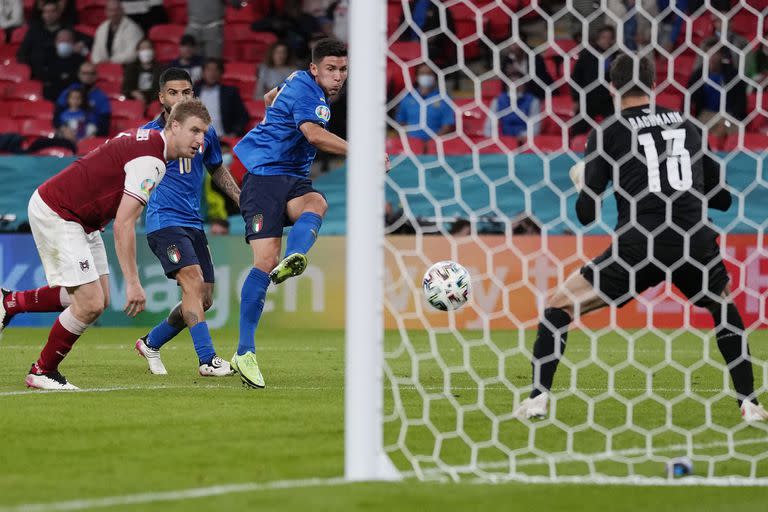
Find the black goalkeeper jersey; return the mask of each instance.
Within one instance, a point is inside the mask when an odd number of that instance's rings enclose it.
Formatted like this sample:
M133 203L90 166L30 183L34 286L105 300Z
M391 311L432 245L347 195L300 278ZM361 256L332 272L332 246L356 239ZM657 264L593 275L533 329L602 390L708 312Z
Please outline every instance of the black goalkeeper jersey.
M645 243L650 238L663 243L682 243L685 233L689 234L694 242L711 240L717 235L708 224L707 210L709 206L725 209L730 205L730 194L720 187L720 166L705 154L705 147L699 129L678 112L661 107L654 108L646 105L622 110L619 116L606 121L589 135L586 148L584 185L577 202L577 214L583 225L595 221L598 199L611 182L617 204L618 216L616 231L621 241Z

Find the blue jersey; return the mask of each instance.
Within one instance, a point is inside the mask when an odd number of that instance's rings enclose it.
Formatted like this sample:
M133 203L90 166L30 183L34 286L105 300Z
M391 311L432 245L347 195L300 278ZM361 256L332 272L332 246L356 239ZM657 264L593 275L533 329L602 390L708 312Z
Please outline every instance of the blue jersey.
M325 94L308 71L300 71L292 74L279 87L279 91L272 105L267 108L264 120L250 131L234 148L235 153L249 173L260 175L288 175L308 178L311 165L317 153L316 148L307 141L299 126L306 122L314 122L325 128L330 119L330 110Z
M187 227L203 229L203 218L201 214L201 200L204 176L203 165L212 171L222 165L221 149L215 129L211 125L205 134L202 148L193 159L183 158L178 160L167 162L165 176L150 197L146 213L146 232L150 233L168 227ZM165 120L162 115L147 124L143 127L160 131L165 128Z

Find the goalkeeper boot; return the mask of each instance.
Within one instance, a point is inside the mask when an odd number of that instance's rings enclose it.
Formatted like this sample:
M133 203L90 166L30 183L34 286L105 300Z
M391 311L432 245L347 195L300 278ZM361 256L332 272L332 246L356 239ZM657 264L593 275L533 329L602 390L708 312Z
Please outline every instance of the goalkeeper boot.
M25 380L26 387L44 390L78 390L79 388L69 383L63 375L57 371L48 372L44 372L35 364L33 364Z
M139 355L145 358L148 364L150 372L155 375L166 375L167 371L161 359L159 350L148 346L146 343L147 336L145 336L140 338L136 341L135 348Z
M199 367L199 372L201 376L206 376L219 377L232 375L234 371L231 366L230 363L215 355L209 364L201 364Z
M303 273L307 266L307 257L303 254L295 253L286 257L270 272L269 276L272 282L276 284L279 284L291 277L297 276Z
M745 422L761 422L768 421L768 411L761 405L746 400L742 403L741 412L742 417Z
M548 411L548 393L543 393L533 398L526 398L514 412L513 416L518 419L539 419L546 418Z
M265 382L261 372L254 352L247 352L246 354L240 355L235 354L231 361L231 366L240 376L243 383L250 387L259 388L265 388Z

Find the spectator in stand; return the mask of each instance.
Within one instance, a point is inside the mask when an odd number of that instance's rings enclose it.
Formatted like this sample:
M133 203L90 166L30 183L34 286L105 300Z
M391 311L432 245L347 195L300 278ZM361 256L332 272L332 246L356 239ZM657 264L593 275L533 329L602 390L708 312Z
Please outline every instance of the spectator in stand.
M571 87L571 93L575 106L574 116L578 116L581 106L580 102L583 97L586 110L572 128L572 134L586 133L591 127L587 119L597 122L601 119L612 115L614 111L613 99L606 85L609 81L609 68L614 57L613 50L616 40L616 31L611 25L604 25L596 33L595 37L590 44L595 51L602 57L602 61L587 48L582 50L574 67L572 76L573 82L579 87Z
M455 45L445 33L446 29L452 33L456 33L454 20L450 10L444 8L445 26L441 23L440 8L430 0L410 0L409 8L413 22L420 30L419 31L412 29L405 32L402 39L416 41L420 40L420 33L424 33L437 30L435 34L428 38L428 58L442 68L456 63L456 54ZM400 26L405 23L404 13L400 21Z
M293 63L289 48L284 42L275 42L268 51L266 60L259 67L258 76L254 94L254 99L262 99L265 94L277 86L293 72L297 70Z
M145 102L148 105L158 98L159 90L159 78L164 68L155 59L155 55L152 41L148 39L144 39L136 46L137 60L132 63L128 64L125 68L122 87L122 93L128 97Z
M202 55L206 58L221 58L222 54L223 32L226 0L188 0L188 22L186 33L191 34L202 46Z
M525 141L526 136L530 139L539 134L540 128L540 122L535 118L541 113L541 102L530 90L531 79L525 80L523 75L514 73L508 76L515 83L511 89L503 92L493 100L490 106L491 111L502 115L498 118L500 135L517 137L521 143ZM491 136L490 121L486 131L487 135Z
M67 97L67 105L66 109L60 111L54 124L59 127L60 134L66 138L75 142L75 143L84 138L96 134L98 130L96 118L87 108L85 102L85 96L81 87L70 88Z
M656 19L660 22L658 29L658 42L666 51L671 52L675 47L681 33L685 28L683 19L677 14L677 10L688 15L688 0L657 0L657 7L659 15ZM672 11L672 6L676 9Z
M266 16L252 23L252 30L257 31L271 32L288 45L294 55L301 61L310 59L310 53L309 42L313 34L320 32L322 27L316 18L306 12L301 0L285 0L282 10L272 1Z
M155 25L164 23L168 23L168 17L162 0L121 0L122 7L126 15L142 28L145 34L148 34L150 28Z
M31 23L17 54L17 60L30 66L33 79L43 79L46 73L47 66L52 56L56 54L55 41L57 33L64 27L58 5L57 0L46 0L42 7L40 21Z
M189 73L193 84L197 83L202 77L203 58L197 54L197 42L193 36L189 34L184 34L180 40L179 53L179 57L170 63L169 67L184 69Z
M9 43L14 30L19 27L24 23L23 8L22 0L0 0L0 30L5 30L5 40L0 42Z
M725 94L724 111L737 121L743 120L746 116L747 100L746 83L738 77L738 70L731 58L731 51L719 43L712 46L702 45L708 56L708 67L705 79L703 79L704 72L702 66L697 67L691 74L687 89L691 92L691 110L698 120L709 127L709 134L721 137L738 132L738 124L723 116L723 110L721 104L722 95Z
M768 44L763 43L750 53L747 59L745 72L746 76L755 82L764 91L768 89Z
M194 93L206 106L211 116L211 124L221 136L232 137L243 136L248 122L248 114L237 88L220 84L224 68L222 61L218 59L207 59L203 68L203 80L194 87Z
M442 95L437 84L436 75L426 63L418 66L416 75L417 89L409 93L402 101L397 112L396 119L408 132L408 136L426 140L455 131L455 114L446 97Z
M91 61L96 64L107 61L119 64L126 64L132 62L136 59L136 47L143 38L142 29L132 20L124 15L123 9L119 0L107 0L105 11L107 19L99 25L96 31L92 50Z
M503 71L506 76L510 77L513 75L534 76L539 80L531 80L527 87L529 92L533 94L540 99L544 99L545 95L545 88L548 88L554 82L547 70L543 59L540 54L535 54L532 63L529 56L532 52L525 41L519 43L513 43L508 49L502 61Z
M57 33L55 41L55 55L50 58L42 79L44 88L44 97L51 101L55 101L61 91L65 89L76 80L78 71L85 59L82 53L87 50L82 43L76 43L74 31L64 28Z
M75 0L56 0L62 23L69 26L75 26L78 22L78 13ZM46 3L46 0L36 0L31 13L30 21L41 22L43 8Z
M58 113L67 107L67 100L70 88L81 88L84 92L88 111L92 113L94 121L97 126L97 135L106 136L109 134L109 130L111 114L111 108L108 96L95 85L97 80L97 72L94 64L86 61L80 67L78 74L78 82L71 85L60 94L56 102L56 112L55 119L58 120Z
M651 40L651 33L652 21L657 14L657 9L656 0L608 0L607 4L608 10L614 14L616 18L606 15L605 18L606 23L616 28L616 20L623 20L623 41L626 48L632 51L637 51L648 45Z
M328 19L331 20L330 31L328 35L336 38L344 42L348 42L349 0L336 0L328 9Z

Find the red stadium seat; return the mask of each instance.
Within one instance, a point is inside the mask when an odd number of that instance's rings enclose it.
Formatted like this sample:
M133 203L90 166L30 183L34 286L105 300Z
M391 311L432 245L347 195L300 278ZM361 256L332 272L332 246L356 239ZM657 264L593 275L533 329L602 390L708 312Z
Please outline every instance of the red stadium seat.
M277 36L270 32L249 32L241 37L238 41L239 57L242 61L254 63L258 63L263 62L270 46L277 42Z
M4 96L6 100L38 101L43 99L43 87L41 82L33 80L26 81L15 83L11 86L6 87Z
M679 110L681 108L683 100L683 96L679 94L667 92L663 92L665 93L658 94L655 99L656 104L663 107L675 110Z
M49 156L61 158L75 156L71 149L63 147L55 146L57 147L48 147L37 151L33 153L33 155L40 156Z
M110 125L110 135L113 136L121 132L137 128L151 121L142 117L132 119L116 117L113 116Z
M34 118L28 118L20 122L20 134L29 137L39 136L44 137L51 137L54 133L54 128L50 118L46 119Z
M109 62L102 62L95 65L98 78L100 80L112 81L122 83L124 70L122 65L120 64Z
M20 44L4 44L0 46L0 65L4 65L8 63L15 62L18 51Z
M563 141L562 137L558 136L546 135L539 135L534 138L533 145L541 151L548 152L563 151Z
M255 80L257 76L257 68L253 63L232 62L225 64L225 69L223 77L241 81Z
M457 113L457 119L460 115L461 123L461 129L465 135L472 137L480 136L484 136L488 117L485 111L479 106L473 103L468 105L459 107L459 111ZM460 128L457 125L457 130Z
M768 151L768 135L753 133L744 133L744 140L742 148L759 153ZM721 150L725 151L733 151L739 148L738 143L738 135L734 134L727 137L723 142Z
M29 65L11 62L0 66L0 81L13 82L19 82L28 81L31 76L31 71Z
M5 117L0 117L0 134L7 133L19 133L19 124L16 119L12 119Z
M427 141L426 152L428 154L459 155L471 154L473 151L473 146L471 142L467 142L455 135L448 137L439 137L437 140L431 139Z
M399 135L395 135L395 136L387 138L386 145L386 153L395 155L407 152L412 154L419 155L424 154L426 146L426 142L425 140L413 137L405 137L405 145Z
M503 88L503 82L499 79L489 79L491 80L486 80L481 83L481 93L483 100L491 100L497 97L501 92Z
M74 29L77 33L93 38L95 35L96 29L97 27L89 25L81 24L77 24L79 25L75 25Z
M575 152L585 152L587 140L587 134L578 134L580 135L575 135L570 138L570 149Z
M187 28L183 25L165 24L159 24L150 28L149 33L149 39L154 42L162 41L172 43L179 44L181 38L185 32Z
M53 103L43 100L39 101L31 102L17 102L13 104L11 112L11 117L18 119L40 119L45 120L50 124L53 117L54 108Z
M78 154L83 155L95 149L105 143L109 139L105 137L88 137L81 140L78 144Z
M14 30L11 36L11 43L20 45L23 41L28 30L28 25L22 25Z
M165 63L169 63L179 57L179 46L177 43L161 42L159 41L154 44L155 57L158 62Z
M399 3L395 4L389 3L387 6L387 17L388 36L391 36L398 28L400 24L403 13L402 4Z
M106 19L105 9L103 5L94 3L92 4L78 9L78 18L80 23L88 26L97 27Z
M391 53L397 56L401 60L406 63L416 63L412 61L422 61L421 46L418 41L410 42L412 41L405 41L403 42L399 42L393 43L390 47Z
M249 25L257 19L257 15L253 9L247 7L237 8L228 6L225 10L225 25L230 26L231 24L246 23Z
M164 6L170 23L180 25L186 25L188 21L187 0L164 0Z
M121 118L135 120L140 119L144 116L145 105L142 101L125 99L124 101L111 101L110 103L112 111L112 118Z
M248 111L251 122L255 124L260 122L264 119L266 109L265 104L263 100L245 100L246 107Z
M124 95L122 93L122 86L121 82L99 79L96 83L97 88L99 89L111 98L115 98L124 99Z
M517 137L507 136L499 136L499 142L496 142L491 139L486 139L475 142L477 143L480 154L499 153L505 154L514 150L519 147L519 141Z

